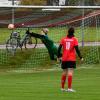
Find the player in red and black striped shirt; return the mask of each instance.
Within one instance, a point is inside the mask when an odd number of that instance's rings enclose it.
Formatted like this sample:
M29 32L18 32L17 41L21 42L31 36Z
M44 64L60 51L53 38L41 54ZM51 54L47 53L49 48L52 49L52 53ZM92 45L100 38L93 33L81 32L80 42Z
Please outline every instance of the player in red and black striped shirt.
M63 91L74 92L74 90L72 88L72 79L74 68L76 68L76 51L78 55L81 60L83 60L83 59L78 48L78 41L76 37L74 35L74 28L71 27L70 29L69 27L68 34L66 37L62 38L58 49L58 59L62 58L60 59L62 59L62 63L61 66L63 70L62 74L61 83L61 90ZM68 90L65 90L64 87L66 79L66 76L68 76ZM62 52L62 57L60 57L61 53L60 54L61 50L61 47L63 49Z

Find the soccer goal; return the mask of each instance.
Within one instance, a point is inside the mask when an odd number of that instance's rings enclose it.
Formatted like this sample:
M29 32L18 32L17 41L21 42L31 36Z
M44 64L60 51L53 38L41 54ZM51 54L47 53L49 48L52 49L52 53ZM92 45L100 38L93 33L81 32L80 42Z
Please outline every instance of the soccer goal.
M16 66L19 68L34 68L34 66L47 66L52 62L50 59L50 57L47 49L43 43L42 43L41 39L37 39L37 45L34 50L32 46L33 45L32 43L34 43L34 39L30 41L33 42L28 45L27 51L23 46L23 50L21 52L20 48L16 50L16 54L14 55L11 54L7 52L5 44L9 37L12 31L8 29L8 24L12 23L15 25L15 29L13 31L16 31L20 33L21 37L23 36L28 28L30 28L30 31L33 32L40 34L41 34L41 30L44 28L48 28L49 30L48 37L58 46L61 38L67 35L67 31L69 27L74 27L75 29L75 36L78 38L79 42L79 46L81 51L84 58L84 63L86 64L99 63L100 61L100 7L96 6L52 6L44 6L1 6L0 9L0 30L1 34L0 39L0 65L5 66L9 66L14 68Z

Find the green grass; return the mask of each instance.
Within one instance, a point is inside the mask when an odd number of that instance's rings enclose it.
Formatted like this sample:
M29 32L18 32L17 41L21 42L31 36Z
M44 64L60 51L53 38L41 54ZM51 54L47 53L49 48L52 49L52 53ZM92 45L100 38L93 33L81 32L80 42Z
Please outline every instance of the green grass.
M42 66L44 68L49 68L48 66L49 64L49 66L52 65L52 62L56 64L58 62L54 61L51 61L47 50L46 48L41 48L37 49L30 49L24 50L23 48L23 51L19 50L18 49L15 55L16 56L12 56L12 55L7 53L5 50L0 50L0 69L8 69L15 68L13 69L20 68L40 68ZM88 63L89 64L94 63L98 63L99 61L98 56L97 58L98 53L100 58L100 48L99 46L99 51L97 51L97 48L93 47L83 47L85 48L80 48L80 50L82 54L84 59L84 63ZM80 64L80 60L77 56L78 60L77 58L77 63Z
M100 63L98 64L81 64L78 58L77 65L78 69L75 70L73 82L73 88L78 92L74 93L60 92L60 86L61 70L55 62L50 61L49 56L46 49L37 49L33 50L31 49L26 51L24 50L22 53L19 49L17 52L15 56L14 57L8 54L7 54L5 50L0 50L0 100L67 100L100 100L100 96L99 95L100 91L99 86L100 88ZM49 37L58 42L62 36L64 36L66 32L64 31L62 27L59 31L58 29L60 28L56 29L50 29ZM86 41L94 41L96 37L95 36L95 29L94 31L89 28L85 36L88 36L84 39L86 39ZM8 38L9 34L7 33L11 32L5 29L0 29L1 34L2 34L0 38L0 44L4 43L7 38ZM89 60L91 60L92 54L88 52L93 52L93 51L90 50L95 50L95 48L87 47L83 48L80 48L82 53L84 57L87 55L87 51L90 55L87 56ZM79 31L79 29L77 29L76 32L76 36L80 39L81 35ZM96 58L97 54L94 52L95 55L93 55L94 59ZM39 32L38 28L33 31L38 32ZM51 71L47 69L49 69L58 69ZM100 37L99 35L99 39L100 41ZM100 49L99 47L99 51L100 53ZM22 34L24 32L23 30Z
M98 34L100 31L99 27L96 31L96 28L94 27L86 27L84 30L84 37L83 38L85 42L90 41L100 41L100 34L99 33L98 35L97 37L96 32L98 32ZM67 30L66 32L66 27L61 28L63 27L58 27L56 28L49 28L50 32L49 30L49 34L48 34L51 39L55 42L59 43L60 39L64 36L66 36ZM0 44L5 44L7 40L8 39L11 32L12 31L5 28L0 28L0 34L1 32L0 40ZM78 28L76 28L75 35L79 40L81 43L82 39L82 30L81 30ZM32 31L38 33L40 33L41 29L35 28L30 31ZM21 29L21 36L24 34L26 29ZM40 43L39 39L38 42L39 43ZM98 37L98 39L96 38Z
M22 53L19 49L17 52L15 56L14 57L6 53L6 51L2 50L0 50L0 100L67 100L100 100L100 96L99 95L100 91L99 86L100 88L100 63L96 64L81 64L78 58L77 67L77 68L75 71L73 81L73 88L78 92L74 93L60 92L60 82L61 74L62 70L58 67L57 63L50 61L49 56L46 49L41 49L43 48L40 49L36 49L34 50L30 49L26 51L24 50ZM84 56L85 57L87 53L95 49L91 49L91 47L86 47L83 49L84 48L80 48L82 53ZM91 58L91 52L89 56L88 54L88 58ZM97 55L94 53L95 54L93 59L95 59ZM47 70L49 69L58 69L56 70ZM100 49L99 47L99 51L100 53ZM67 89L67 85L66 83L66 87Z
M45 66L49 63L50 65L50 61L49 56L47 50L47 49L40 48L42 49L38 49L32 50L34 49L29 49L27 50L23 49L23 51L19 50L17 50L16 54L14 56L10 54L9 54L4 50L0 50L0 69L4 69L15 68L22 68L20 67L24 68L27 67L28 68L32 68L30 67L34 68L34 65L36 68L36 66L40 67L42 66L40 65Z
M100 74L99 69L100 71L100 65L87 65L89 66L82 65L83 67L87 67L88 68L83 68L79 69L75 70L73 81L73 88L77 91L76 93L72 93L62 92L60 90L60 84L61 70L57 71L58 70L54 71L34 72L35 71L30 72L26 71L28 73L21 73L20 69L19 71L1 72L0 75L0 100L67 100L100 100L100 96L99 95L100 91L99 86L100 88ZM78 68L82 67L80 66L78 66ZM52 69L52 66L51 67ZM66 87L67 89L67 86Z

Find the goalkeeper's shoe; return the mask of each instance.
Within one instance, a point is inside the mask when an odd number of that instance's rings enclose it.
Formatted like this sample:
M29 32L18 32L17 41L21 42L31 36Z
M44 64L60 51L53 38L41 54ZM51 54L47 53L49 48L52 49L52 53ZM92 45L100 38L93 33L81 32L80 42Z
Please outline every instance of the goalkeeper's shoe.
M71 89L67 89L66 92L77 92L75 90Z

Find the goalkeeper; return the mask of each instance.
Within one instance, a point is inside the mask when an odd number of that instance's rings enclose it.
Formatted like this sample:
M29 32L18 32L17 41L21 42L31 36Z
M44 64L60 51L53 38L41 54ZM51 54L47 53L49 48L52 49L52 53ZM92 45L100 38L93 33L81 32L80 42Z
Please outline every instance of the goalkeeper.
M43 28L41 32L41 34L38 34L33 32L29 32L29 29L26 33L26 34L30 34L33 38L34 37L41 39L41 40L46 47L47 49L51 60L56 60L57 58L57 54L58 48L56 44L54 44L54 42L48 37L48 33L49 31L47 28Z

